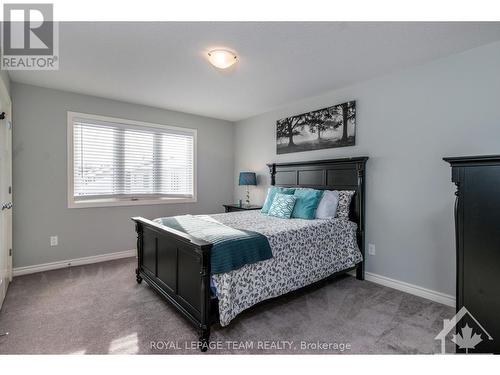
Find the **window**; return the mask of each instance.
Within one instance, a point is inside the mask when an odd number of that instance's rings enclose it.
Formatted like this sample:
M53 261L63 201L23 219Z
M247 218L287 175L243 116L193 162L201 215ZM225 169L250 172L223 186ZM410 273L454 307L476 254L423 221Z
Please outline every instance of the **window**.
M69 207L89 207L121 205L192 202L196 201L195 153L196 149L196 130L77 113L68 112L68 170L69 192L68 203Z

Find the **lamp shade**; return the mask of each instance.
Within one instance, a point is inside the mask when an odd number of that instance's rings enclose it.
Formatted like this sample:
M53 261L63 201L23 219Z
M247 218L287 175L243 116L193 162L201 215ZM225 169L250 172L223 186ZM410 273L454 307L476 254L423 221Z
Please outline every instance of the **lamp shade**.
M256 174L253 172L240 172L239 179L239 185L257 185L256 180Z

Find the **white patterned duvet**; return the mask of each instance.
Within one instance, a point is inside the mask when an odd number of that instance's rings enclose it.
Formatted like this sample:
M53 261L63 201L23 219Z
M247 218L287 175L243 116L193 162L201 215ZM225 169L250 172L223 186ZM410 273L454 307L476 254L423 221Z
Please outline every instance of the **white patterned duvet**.
M362 255L358 248L356 240L356 224L344 219L311 220L295 219L280 219L263 214L258 211L242 211L233 213L209 215L212 219L234 228L259 232L267 237L273 254L273 258L245 266L231 272L212 275L212 281L216 288L219 305L220 324L225 327L237 315L244 310L264 300L282 295L320 280L332 274L352 267L362 260Z

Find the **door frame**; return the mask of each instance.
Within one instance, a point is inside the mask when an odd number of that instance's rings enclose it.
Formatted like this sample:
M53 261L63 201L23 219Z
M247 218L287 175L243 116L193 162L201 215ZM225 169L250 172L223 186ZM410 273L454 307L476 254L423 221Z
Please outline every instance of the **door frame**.
M4 79L0 79L0 95L2 102L6 101L5 108L1 108L6 114L5 120L0 121L9 121L12 125L12 103L11 98L3 80ZM8 283L12 281L13 274L12 263L12 250L11 253L7 255L7 280L6 291L8 287ZM7 249L12 249L12 220L12 212L10 218L7 225L8 225L7 230L10 234L7 240ZM13 202L12 195L12 132L11 134L10 149L11 155L10 166L9 170L10 176L10 184L11 188L10 195L10 201Z

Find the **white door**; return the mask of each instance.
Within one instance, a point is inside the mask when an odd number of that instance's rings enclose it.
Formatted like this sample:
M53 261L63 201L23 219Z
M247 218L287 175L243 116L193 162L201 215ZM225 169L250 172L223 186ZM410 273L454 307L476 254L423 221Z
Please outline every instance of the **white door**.
M6 294L8 285L12 278L12 213L12 142L11 101L3 85L0 80L0 309ZM4 111L5 115L1 115Z

